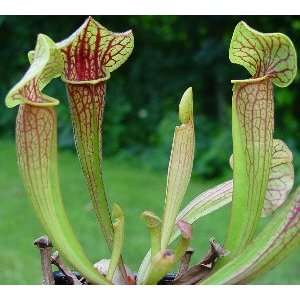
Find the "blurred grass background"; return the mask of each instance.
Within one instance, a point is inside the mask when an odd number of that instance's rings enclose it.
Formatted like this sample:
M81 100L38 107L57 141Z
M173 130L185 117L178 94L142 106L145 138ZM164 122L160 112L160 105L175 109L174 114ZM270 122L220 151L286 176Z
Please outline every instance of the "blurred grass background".
M231 136L231 79L250 77L243 68L230 64L228 57L228 49L234 26L242 19L258 30L269 32L279 31L288 35L295 44L296 49L300 49L300 17L282 16L103 16L94 18L113 31L123 31L132 28L135 36L135 48L128 62L112 74L112 79L108 82L104 126L104 136L105 176L109 199L118 202L126 212L126 237L125 260L133 270L137 269L149 245L148 233L139 216L143 210L149 209L161 215L163 204L167 165L174 127L177 122L177 111L179 100L186 87L193 86L194 98L197 147L192 181L185 199L185 203L205 189L230 177L228 159L232 151ZM86 17L78 16L0 16L0 99L0 213L0 284L19 284L40 283L41 277L38 251L32 245L33 239L43 234L23 190L16 164L14 140L14 123L17 109L6 109L3 100L8 90L24 73L28 67L27 52L34 47L37 34L41 32L47 34L56 41L65 38L82 24ZM74 150L72 132L64 87L60 80L55 80L47 88L47 93L62 100L58 108L59 128L59 164L62 189L67 209L73 224L90 258L95 261L108 256L89 202L85 185ZM275 96L275 137L284 139L293 151L296 173L296 181L300 183L298 173L300 166L300 123L299 119L300 107L298 103L300 85L299 74L293 84L285 89L276 89ZM194 229L193 247L197 250L194 259L198 261L208 248L208 239L212 236L223 242L230 211L226 208L202 219ZM300 257L296 252L273 271L258 279L256 283L300 283Z

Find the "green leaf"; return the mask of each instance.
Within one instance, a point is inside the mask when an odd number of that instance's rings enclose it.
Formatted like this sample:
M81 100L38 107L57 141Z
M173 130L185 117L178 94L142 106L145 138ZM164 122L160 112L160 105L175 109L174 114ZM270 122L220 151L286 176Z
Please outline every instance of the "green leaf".
M176 126L175 130L170 158L168 171L165 204L162 226L161 249L166 249L175 226L175 221L190 180L192 169L194 156L195 140L193 118L193 99L192 88L188 88L185 92L182 97L179 107L179 119L183 122L181 126Z
M59 186L57 159L57 128L56 113L53 107L58 101L46 95L42 94L42 88L54 78L60 75L62 68L62 62L60 54L53 41L43 35L39 35L34 53L32 57L32 63L29 69L23 78L15 86L9 93L6 98L6 102L9 107L21 104L19 108L16 124L16 139L18 163L27 193L40 220L44 228L59 251L77 270L91 282L95 283L106 284L110 283L105 278L98 273L86 256L82 249L80 244L75 235L70 224L64 208Z
M110 250L112 250L113 231L111 217L103 180L102 169L103 162L102 157L102 125L105 102L106 80L110 79L110 73L115 70L128 59L133 49L133 35L131 31L123 33L114 33L108 30L93 19L89 17L80 28L76 31L68 38L57 44L57 46L61 51L64 63L64 73L62 77L66 83L74 133L76 147L82 170L84 174L95 212L100 226Z
M233 183L231 179L214 187L202 193L195 198L191 201L189 203L177 216L177 220L184 220L192 224L200 218L222 207L231 202L232 198L232 191ZM179 230L174 231L170 241L171 242L176 239L179 235Z
M233 200L230 223L225 244L225 248L229 250L231 254L223 259L223 263L229 260L241 251L253 238L259 220L262 213L268 181L271 163L274 123L273 83L281 87L288 86L296 75L296 56L294 46L284 34L263 34L252 29L241 21L236 27L232 39L229 52L231 62L240 64L246 68L253 77L246 80L233 80L232 116L233 152L235 159L233 174Z
M294 170L292 162L292 153L286 144L282 140L275 139L273 141L272 158L269 178L262 216L264 217L269 215L272 213L285 202L293 186L294 180ZM202 193L192 200L178 215L176 220L183 220L191 224L195 222L200 218L222 207L231 202L232 198L233 181L229 180L210 189ZM170 243L176 239L180 233L176 228L170 240ZM231 162L233 156L231 156Z
M274 118L273 111L273 87L270 79L262 79L234 85L233 104L233 155L237 158L234 162L233 177L233 200L229 228L225 244L225 248L231 252L230 256L235 254L242 250L247 243L251 240L254 234L261 215L268 181L270 167L273 136L273 122Z
M181 204L190 180L192 169L194 156L195 140L193 117L193 97L192 88L188 88L183 95L179 107L179 118L182 123L180 126L176 126L174 134L168 170L167 183L164 213L161 232L161 237L160 250L166 250L173 231L175 227L176 219ZM143 261L138 272L137 281L138 284L144 284L147 280L147 276L149 276L149 268L151 268L151 252L149 251Z
M292 153L284 142L280 140L273 140L272 159L270 173L263 211L263 216L266 216L273 212L284 203L293 185L294 179L294 171L292 163ZM183 220L191 224L197 221L202 217L226 205L231 202L232 198L233 180L229 180L202 193L192 200L178 215L176 221ZM148 252L141 265L138 274L138 281L143 279L146 270L150 263L150 253ZM180 234L180 232L176 227L172 235L169 243L172 243ZM230 157L230 166L233 167L233 156Z
M286 257L297 247L300 245L300 188L298 188L285 204L278 210L264 229L239 255L235 257L228 263L199 284L239 284L249 282L259 275L263 274L278 264Z

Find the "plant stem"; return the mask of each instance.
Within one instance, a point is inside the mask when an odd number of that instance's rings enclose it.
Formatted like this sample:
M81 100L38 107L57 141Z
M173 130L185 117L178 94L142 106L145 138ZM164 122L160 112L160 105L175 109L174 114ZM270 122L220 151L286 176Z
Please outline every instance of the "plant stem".
M53 285L55 284L51 265L51 252L52 244L50 240L49 240L47 236L42 236L34 241L34 245L35 245L39 248L41 257L41 261L43 276L43 284L46 285Z
M71 280L74 285L82 285L82 284L68 267L65 266L62 260L59 255L58 251L55 251L51 257L51 263L58 267L59 270L66 276Z

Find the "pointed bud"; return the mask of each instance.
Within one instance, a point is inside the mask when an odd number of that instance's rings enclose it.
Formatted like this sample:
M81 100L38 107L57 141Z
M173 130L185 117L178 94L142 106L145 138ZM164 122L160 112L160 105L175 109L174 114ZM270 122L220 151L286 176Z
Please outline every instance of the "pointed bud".
M181 122L181 123L185 124L187 123L193 119L193 91L191 87L189 87L184 93L180 102L179 107L179 118Z

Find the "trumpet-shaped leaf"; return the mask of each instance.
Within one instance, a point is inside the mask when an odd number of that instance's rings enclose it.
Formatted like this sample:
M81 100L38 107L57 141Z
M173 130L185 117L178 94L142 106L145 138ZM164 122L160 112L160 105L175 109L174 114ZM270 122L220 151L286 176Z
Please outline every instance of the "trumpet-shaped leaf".
M62 58L53 41L44 35L39 35L35 51L31 56L32 63L28 71L18 84L9 92L6 98L6 102L9 107L20 104L16 124L16 138L18 162L26 190L32 202L34 208L44 228L53 241L55 245L59 250L69 261L80 272L91 282L105 284L109 283L105 278L98 273L84 253L79 242L76 237L69 222L64 208L60 191L57 166L57 128L56 113L53 106L59 103L57 100L45 95L41 92L45 85L50 82L52 78L59 76L63 67Z
M274 118L273 109L273 87L270 78L255 80L250 80L246 83L237 83L234 85L233 106L233 156L239 158L234 161L233 176L233 202L230 223L225 248L228 248L233 254L239 251L252 239L256 226L261 215L268 181L271 158L271 154L273 138L273 122Z
M150 232L151 244L151 257L155 256L160 250L161 236L161 221L159 217L158 217L153 213L149 211L145 211L144 213L143 211L142 217L145 221Z
M194 156L195 140L193 118L193 100L192 89L190 88L185 91L179 106L179 117L182 123L182 125L176 127L175 130L173 141L168 170L164 215L162 225L161 249L166 249L170 239L172 232L174 229L176 217L190 180L192 169Z
M233 155L237 158L234 163L233 178L233 199L230 222L225 245L230 252L229 258L224 258L223 262L238 254L252 239L262 212L267 188L271 163L273 139L274 115L273 83L281 87L287 86L294 79L296 72L296 52L290 40L284 34L266 34L260 33L247 26L244 22L240 22L236 27L232 38L229 53L230 60L245 67L253 77L250 79L233 81L232 115L233 147Z
M284 259L294 249L300 245L300 188L298 188L294 194L290 198L275 214L267 225L259 235L237 256L224 266L218 270L200 284L233 284L250 282L255 277L271 269Z
M266 216L275 211L287 198L288 194L292 188L294 181L294 169L292 163L292 153L284 142L280 140L273 140L272 159L268 184L264 205L263 216ZM192 224L204 216L224 206L232 201L233 181L229 180L202 193L192 200L178 215L176 221L183 220L191 224ZM145 271L150 262L150 253L148 252L141 265L138 275L138 280L142 279ZM176 227L172 235L169 243L173 242L180 234L180 232ZM230 166L233 167L233 156L230 157Z
M95 212L105 238L110 249L112 249L113 230L111 218L102 176L102 125L105 101L106 80L110 79L110 73L116 69L127 60L131 53L133 48L133 36L131 31L123 33L114 33L108 30L93 19L89 17L80 28L65 40L57 44L62 53L64 64L64 69L63 78L66 83L77 151L82 169L87 183Z

